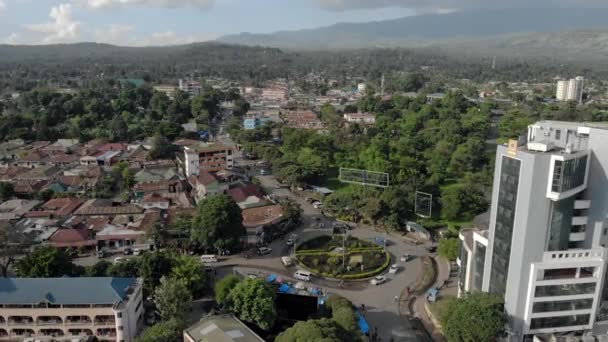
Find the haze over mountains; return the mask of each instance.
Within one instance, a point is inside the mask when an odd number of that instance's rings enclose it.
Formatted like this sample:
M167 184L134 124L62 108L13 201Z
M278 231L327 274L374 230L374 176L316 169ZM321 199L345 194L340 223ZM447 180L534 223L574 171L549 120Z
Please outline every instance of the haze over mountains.
M448 48L459 48L483 50L510 53L538 53L544 51L551 53L557 48L570 55L583 54L590 55L608 52L608 9L570 8L519 8L498 10L482 10L441 14L419 15L392 20L363 23L341 23L326 27L295 31L282 31L269 34L255 34L245 33L220 37L218 41L235 44L267 46L291 49L343 49L377 47L403 47L438 46Z

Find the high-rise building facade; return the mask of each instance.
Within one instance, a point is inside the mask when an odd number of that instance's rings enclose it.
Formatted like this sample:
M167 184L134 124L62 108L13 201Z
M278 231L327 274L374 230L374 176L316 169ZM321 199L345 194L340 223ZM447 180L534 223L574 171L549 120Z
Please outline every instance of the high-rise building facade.
M510 142L508 146L499 146L497 150L490 217L487 230L466 230L461 233L462 247L458 261L461 267L460 293L477 290L504 295L506 311L509 317L509 332L511 341L520 341L538 334L590 331L601 321L607 321L608 304L604 307L605 272L608 252L605 248L608 238L608 124L601 124L542 121L529 126L526 139Z
M580 76L576 77L576 78L568 80L561 80L557 82L556 97L557 101L575 101L582 104L582 99L584 84L584 78Z

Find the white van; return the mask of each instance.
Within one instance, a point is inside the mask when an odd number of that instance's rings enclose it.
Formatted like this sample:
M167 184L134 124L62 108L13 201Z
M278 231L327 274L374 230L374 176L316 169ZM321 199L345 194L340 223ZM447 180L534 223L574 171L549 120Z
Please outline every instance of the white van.
M200 260L204 263L217 263L218 261L217 256L215 255L201 255Z
M289 267L292 266L293 263L291 257L285 256L284 255L281 259L281 260L285 267Z
M294 278L298 280L305 281L310 281L311 273L307 271L299 270L294 273Z

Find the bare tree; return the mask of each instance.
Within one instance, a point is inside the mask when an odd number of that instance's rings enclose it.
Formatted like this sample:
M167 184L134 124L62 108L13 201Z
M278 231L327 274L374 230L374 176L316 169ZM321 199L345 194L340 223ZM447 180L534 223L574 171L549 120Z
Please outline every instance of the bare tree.
M18 255L26 253L30 245L25 235L11 231L11 228L9 224L0 224L0 270L2 277L7 277L10 268L16 261Z

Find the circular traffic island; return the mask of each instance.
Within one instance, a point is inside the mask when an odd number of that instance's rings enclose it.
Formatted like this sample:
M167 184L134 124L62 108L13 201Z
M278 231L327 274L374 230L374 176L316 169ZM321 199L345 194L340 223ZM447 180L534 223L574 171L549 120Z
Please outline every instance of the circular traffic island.
M351 237L345 239L341 236L323 236L312 239L300 244L296 250L296 259L299 265L318 276L329 278L347 280L367 279L381 273L388 268L391 260L390 254L384 251L382 247L374 243Z

